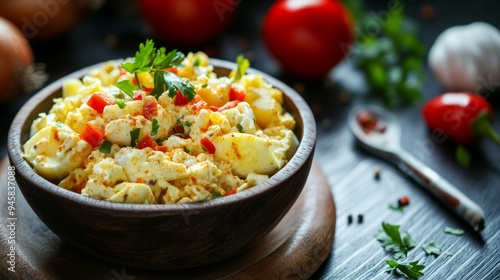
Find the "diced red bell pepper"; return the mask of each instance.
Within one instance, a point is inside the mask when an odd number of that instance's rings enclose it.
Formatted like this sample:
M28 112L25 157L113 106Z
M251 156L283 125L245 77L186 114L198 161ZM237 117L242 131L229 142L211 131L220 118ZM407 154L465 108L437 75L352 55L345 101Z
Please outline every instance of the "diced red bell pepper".
M154 139L148 135L147 135L137 144L137 148L139 149L143 149L149 147L155 150L158 148L158 145Z
M214 154L216 150L216 147L214 145L208 138L204 137L205 138L202 138L200 142L202 146L206 149L209 154Z
M232 100L234 101L229 101L225 104L217 109L219 110L217 111L221 112L225 110L233 108L237 106L241 101L237 100Z
M242 90L239 89L235 87L231 87L230 89L229 96L229 100L231 101L235 100L244 101L246 96L246 93Z
M226 192L225 196L235 194L237 192L237 188L235 187L230 190Z
M174 105L178 106L182 106L188 104L189 102L189 101L188 97L184 95L178 90L174 100Z
M80 135L82 139L89 143L93 148L97 147L100 143L104 137L104 130L100 128L94 126L86 122L85 126Z
M150 120L155 116L158 114L157 103L158 102L152 101L147 101L149 102L145 102L143 106L143 115L146 119Z
M178 74L178 68L174 67L168 67L170 68L166 68L162 69L163 71L170 72L176 74Z
M100 114L102 114L104 109L106 106L115 104L115 100L113 98L102 92L95 92L90 98L87 102L87 105L95 110Z

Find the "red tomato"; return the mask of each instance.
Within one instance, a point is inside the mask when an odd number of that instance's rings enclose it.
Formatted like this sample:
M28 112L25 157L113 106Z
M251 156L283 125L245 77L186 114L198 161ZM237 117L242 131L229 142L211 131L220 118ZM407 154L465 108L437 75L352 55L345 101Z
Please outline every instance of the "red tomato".
M267 48L280 64L284 71L296 76L306 78L320 78L326 74L346 56L354 37L354 26L350 15L340 2L335 0L279 0L269 10L264 21L263 30L263 35Z
M237 5L237 0L141 0L140 4L142 12L155 34L162 39L168 42L183 46L194 46L209 42L222 32L224 28L231 20Z

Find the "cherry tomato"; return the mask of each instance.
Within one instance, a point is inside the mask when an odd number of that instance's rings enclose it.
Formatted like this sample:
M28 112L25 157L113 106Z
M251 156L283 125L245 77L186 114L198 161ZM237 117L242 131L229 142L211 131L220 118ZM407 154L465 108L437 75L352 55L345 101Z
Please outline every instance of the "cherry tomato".
M323 76L345 57L353 40L354 27L350 14L339 1L333 0L278 0L270 9L265 18L263 28L263 37L268 49L285 71L296 76L306 78L319 78Z
M187 47L207 43L219 35L231 20L235 11L238 0L141 0L140 4L142 12L153 31L159 38L168 42Z
M492 138L498 143L500 143L500 139L493 129L491 123L493 116L493 111L491 106L485 99L478 95L471 93L445 93L430 100L423 106L423 115L426 122L430 128L440 130L451 139L457 143L469 145L473 144L483 136Z

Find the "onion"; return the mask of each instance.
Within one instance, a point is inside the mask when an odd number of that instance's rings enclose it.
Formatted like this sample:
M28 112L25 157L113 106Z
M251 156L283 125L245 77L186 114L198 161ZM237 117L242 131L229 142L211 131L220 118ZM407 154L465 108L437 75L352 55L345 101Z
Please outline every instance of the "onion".
M31 40L45 40L54 38L66 33L84 19L89 14L91 10L99 7L103 0L0 0L0 15L9 20L21 30L25 37Z
M44 72L41 65L34 65L34 57L30 45L18 28L4 18L0 17L0 59L1 63L0 72L0 101L5 101L21 95L39 87L47 80L47 76Z

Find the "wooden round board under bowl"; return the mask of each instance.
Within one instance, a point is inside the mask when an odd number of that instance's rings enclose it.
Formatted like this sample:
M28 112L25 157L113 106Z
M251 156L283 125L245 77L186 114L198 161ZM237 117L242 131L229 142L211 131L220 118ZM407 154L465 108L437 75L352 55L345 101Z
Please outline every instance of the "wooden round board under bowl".
M15 185L15 181L9 180L8 173L9 162L5 158L0 164L0 207L6 216L0 226L0 251L5 253L4 258L9 258L10 246L14 245L15 272L9 271L8 259L1 262L0 279L169 279L217 279L221 278L254 279L306 279L315 272L327 257L331 249L335 231L335 221L336 217L334 200L328 182L318 165L314 161L305 186L301 194L291 209L271 233L267 235L253 247L237 257L208 266L183 270L139 270L99 261L70 246L49 230L31 209L23 197L19 189L15 186L15 202L13 210L13 216L9 216L7 187ZM9 237L16 242L9 244ZM9 222L16 226L8 228Z

